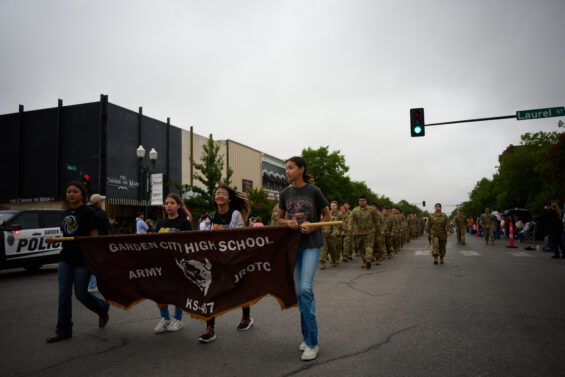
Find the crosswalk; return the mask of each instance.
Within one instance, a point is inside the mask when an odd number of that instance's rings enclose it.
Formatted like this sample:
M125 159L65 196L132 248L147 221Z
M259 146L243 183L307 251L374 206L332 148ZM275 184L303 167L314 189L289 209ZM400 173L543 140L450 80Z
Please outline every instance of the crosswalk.
M448 250L448 254L460 254L468 257L481 256L481 252L470 250L460 250L452 251ZM516 257L534 257L534 254L522 251L507 252L509 254ZM431 256L432 254L431 250L416 250L413 255L420 256Z

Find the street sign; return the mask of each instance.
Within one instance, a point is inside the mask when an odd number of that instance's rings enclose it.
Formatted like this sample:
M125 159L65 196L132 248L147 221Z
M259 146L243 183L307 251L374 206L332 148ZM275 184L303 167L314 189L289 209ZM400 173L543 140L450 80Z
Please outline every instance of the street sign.
M76 166L67 164L67 170L72 171L77 171L77 167Z
M555 107L551 108L528 110L516 111L516 116L517 120L527 120L544 118L553 117L565 116L565 107Z

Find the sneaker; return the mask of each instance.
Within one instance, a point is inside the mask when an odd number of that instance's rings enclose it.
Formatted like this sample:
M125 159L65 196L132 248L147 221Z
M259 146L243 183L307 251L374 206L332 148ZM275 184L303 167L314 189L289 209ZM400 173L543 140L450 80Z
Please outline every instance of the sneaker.
M170 321L165 319L166 318L161 318L157 325L154 329L154 332L158 334L158 333L162 333L166 331L166 329L168 326Z
M166 331L173 332L178 331L183 328L182 321L173 318L170 322L166 328Z
M299 346L299 350L302 351L304 351L305 350L307 346L305 342L303 340Z
M319 351L319 347L318 345L313 347L306 346L306 347L301 357L304 361L314 360L316 358Z
M253 319L252 317L246 318L247 317L242 317L242 319L237 328L238 331L245 331L250 329L253 325Z
M99 316L99 328L104 328L108 322L109 320L109 315L107 311L103 316Z
M208 343L212 341L217 338L216 337L215 334L214 329L212 326L208 326L206 331L198 338L199 341L204 343Z
M98 288L96 287L92 287L94 288L90 288L86 289L89 291L87 292L94 293L98 292Z

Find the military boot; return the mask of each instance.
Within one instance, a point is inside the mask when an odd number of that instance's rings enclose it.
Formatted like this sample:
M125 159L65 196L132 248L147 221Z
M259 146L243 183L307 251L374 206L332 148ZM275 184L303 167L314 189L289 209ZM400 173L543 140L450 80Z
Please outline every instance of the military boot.
M331 261L331 265L332 267L336 267L337 265L337 264L332 257Z
M375 261L375 265L380 265L381 263L380 259L376 259Z
M320 263L320 269L323 270L327 267L326 266L325 260L321 260Z
M438 256L434 256L434 264L436 264L437 266L438 262Z
M440 264L444 264L444 258L442 257L440 257Z

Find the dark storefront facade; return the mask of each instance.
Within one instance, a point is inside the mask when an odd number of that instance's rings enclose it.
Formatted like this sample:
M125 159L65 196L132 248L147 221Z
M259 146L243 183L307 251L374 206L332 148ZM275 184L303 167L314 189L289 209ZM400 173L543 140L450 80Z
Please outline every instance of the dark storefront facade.
M89 194L98 193L107 196L107 211L111 217L131 217L146 205L145 177L136 157L136 149L142 144L147 152L141 165L150 168L149 151L153 148L159 153L152 173L163 173L163 196L174 189L167 186L167 181L181 182L181 129L142 115L142 108L137 113L110 103L107 96L102 95L99 102L68 106L63 106L61 99L56 108L27 111L21 105L18 113L0 115L0 148L4 153L0 165L3 177L0 187L0 205L7 207L24 206L63 207L65 185L74 180L83 181L87 175L90 179Z

